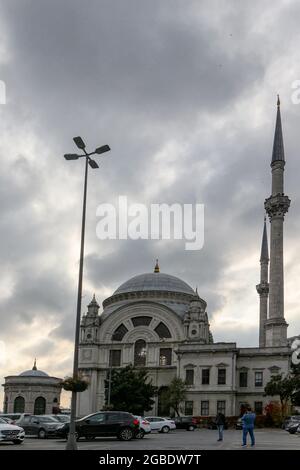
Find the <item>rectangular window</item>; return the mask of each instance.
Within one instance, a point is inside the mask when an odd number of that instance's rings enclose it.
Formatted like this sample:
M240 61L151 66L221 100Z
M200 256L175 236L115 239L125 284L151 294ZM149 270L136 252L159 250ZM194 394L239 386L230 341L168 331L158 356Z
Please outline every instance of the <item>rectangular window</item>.
M194 369L187 369L186 372L186 376L185 381L186 385L193 385L194 383Z
M171 365L172 361L172 349L170 348L161 348L160 351L159 365L162 366L164 366Z
M218 385L225 385L226 383L226 369L221 368L223 369L218 369Z
M263 414L263 402L259 402L261 401L257 402L254 402L254 409L255 413L259 415Z
M239 383L240 387L247 387L248 374L247 371L244 371L240 372L239 380L240 378Z
M263 372L259 371L260 372L255 372L255 387L262 387L263 385Z
M202 384L205 385L209 385L210 379L210 369L202 369Z
M201 415L204 416L208 416L209 414L209 401L201 401Z
M110 350L110 354L109 365L112 367L119 367L121 364L121 350Z
M185 415L188 416L193 415L193 401L185 401Z
M222 400L221 401L217 401L217 413L223 413L221 414L225 415L226 407L226 401Z

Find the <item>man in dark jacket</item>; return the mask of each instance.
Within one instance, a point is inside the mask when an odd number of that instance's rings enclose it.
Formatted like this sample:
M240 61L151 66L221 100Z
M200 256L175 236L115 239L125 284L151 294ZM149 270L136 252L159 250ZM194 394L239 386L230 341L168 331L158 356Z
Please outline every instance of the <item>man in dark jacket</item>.
M218 441L222 441L223 439L223 432L225 424L225 418L224 414L223 414L219 412L216 417L216 423L219 434L219 438Z

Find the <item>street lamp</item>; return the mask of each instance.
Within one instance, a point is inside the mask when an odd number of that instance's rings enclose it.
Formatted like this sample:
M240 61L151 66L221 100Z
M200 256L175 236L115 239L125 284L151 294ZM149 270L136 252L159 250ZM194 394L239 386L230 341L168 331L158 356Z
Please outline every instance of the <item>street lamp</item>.
M88 164L93 169L99 168L95 160L91 159L91 155L104 153L110 150L108 144L98 148L93 152L87 153L85 144L81 137L79 136L73 139L76 145L79 149L83 150L84 154L65 154L64 157L67 160L77 160L80 158L85 157L85 173L84 182L83 205L82 217L81 234L80 261L79 266L78 291L77 300L77 307L75 333L74 357L73 368L73 376L74 380L78 376L79 348L80 321L81 317L82 282L83 274L84 245L85 231L86 208L87 190ZM68 441L67 440L66 450L77 450L76 435L76 425L75 427L76 414L77 392L72 391L71 404L71 410Z

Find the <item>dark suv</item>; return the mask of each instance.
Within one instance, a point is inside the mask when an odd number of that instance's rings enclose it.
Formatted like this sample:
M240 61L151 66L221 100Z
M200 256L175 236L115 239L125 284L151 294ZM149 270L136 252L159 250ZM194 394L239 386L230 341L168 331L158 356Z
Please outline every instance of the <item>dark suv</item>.
M87 416L83 418L76 420L76 437L78 441L82 437L89 439L97 437L105 437L114 436L121 440L128 441L135 437L139 431L139 420L129 413L120 411L101 411ZM57 433L59 437L67 438L69 431L69 423L66 423L59 429Z
M184 416L180 417L175 417L174 420L176 425L176 429L185 429L188 431L194 431L197 426L197 422L196 419L191 416Z

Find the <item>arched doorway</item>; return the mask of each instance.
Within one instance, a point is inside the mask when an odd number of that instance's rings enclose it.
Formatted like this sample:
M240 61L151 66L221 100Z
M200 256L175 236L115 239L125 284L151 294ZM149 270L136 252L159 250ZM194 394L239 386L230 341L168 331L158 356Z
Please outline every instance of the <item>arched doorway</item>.
M14 413L24 413L25 409L25 401L24 397L20 396L19 396L15 398L14 403Z
M34 404L34 414L36 415L40 415L45 414L46 408L46 401L44 397L37 397Z

